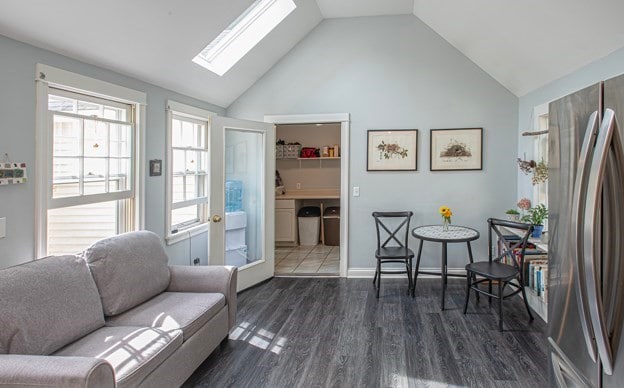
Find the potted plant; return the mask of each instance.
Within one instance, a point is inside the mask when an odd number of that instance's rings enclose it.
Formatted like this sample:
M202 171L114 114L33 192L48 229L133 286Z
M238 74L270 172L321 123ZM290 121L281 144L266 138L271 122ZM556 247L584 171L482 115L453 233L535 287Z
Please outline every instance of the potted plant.
M548 215L548 209L543 204L539 204L538 206L530 208L527 215L522 218L522 221L531 223L534 227L532 237L537 238L541 237L544 225L543 226L544 221Z
M506 216L507 214L507 219L510 221L518 221L520 218L520 214L517 210L513 209L510 209L505 212Z

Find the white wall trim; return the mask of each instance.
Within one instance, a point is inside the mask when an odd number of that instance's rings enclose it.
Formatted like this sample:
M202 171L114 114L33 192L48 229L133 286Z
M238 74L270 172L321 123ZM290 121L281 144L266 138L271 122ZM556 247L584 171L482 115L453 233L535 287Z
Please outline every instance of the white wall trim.
M131 104L136 107L135 140L133 155L133 164L134 184L133 193L135 200L134 214L135 218L133 229L138 230L145 228L145 162L146 93L42 64L37 64L35 76L36 84L36 138L35 207L35 229L34 258L40 258L46 255L47 247L47 210L52 208L52 199L50 183L52 175L52 165L51 161L53 145L50 136L50 115L48 111L48 102L49 86L55 86L61 89L82 93Z
M147 100L146 93L121 86L53 67L43 64L38 63L36 66L36 80L49 83L51 85L58 85L65 89L89 94L110 99L138 104L147 105Z
M375 268L350 268L348 271L348 278L373 278L376 270ZM448 268L447 273L452 274L460 275L464 275L466 272L465 268ZM384 274L381 276L385 279L386 278L397 278L406 279L406 274ZM423 278L440 279L440 276L436 275L420 274L417 278ZM434 267L430 268L420 268L420 271L435 272L441 269L438 267Z
M286 115L264 115L264 121L276 124L308 124L325 123L348 122L350 121L350 113L335 113L333 114L308 114Z
M196 119L208 121L212 116L218 115L214 112L199 108L172 100L167 100L166 104L166 108L168 111L172 111L179 115L187 115Z
M264 121L276 124L303 124L332 123L341 122L341 187L340 206L341 210L340 229L340 277L348 277L349 249L349 223L350 181L349 169L350 167L350 113L335 113L333 114L309 114L287 115L264 115Z

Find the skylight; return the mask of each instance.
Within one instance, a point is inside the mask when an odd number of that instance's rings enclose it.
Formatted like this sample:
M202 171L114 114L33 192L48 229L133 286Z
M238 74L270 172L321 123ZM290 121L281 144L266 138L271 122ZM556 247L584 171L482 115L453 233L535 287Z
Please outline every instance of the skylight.
M224 74L291 13L297 7L292 0L257 0L218 36L203 49L192 61L220 76Z

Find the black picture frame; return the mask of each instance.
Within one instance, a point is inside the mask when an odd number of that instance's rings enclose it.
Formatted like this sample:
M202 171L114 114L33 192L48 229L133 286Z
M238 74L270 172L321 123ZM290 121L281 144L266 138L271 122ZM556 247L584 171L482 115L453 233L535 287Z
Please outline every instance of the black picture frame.
M375 129L367 131L367 171L417 171L418 167L418 129ZM391 145L395 148L389 151L381 149L381 145Z
M475 127L469 128L430 129L430 171L483 171L483 128Z
M149 172L150 176L161 176L162 174L162 160L156 159L149 161Z

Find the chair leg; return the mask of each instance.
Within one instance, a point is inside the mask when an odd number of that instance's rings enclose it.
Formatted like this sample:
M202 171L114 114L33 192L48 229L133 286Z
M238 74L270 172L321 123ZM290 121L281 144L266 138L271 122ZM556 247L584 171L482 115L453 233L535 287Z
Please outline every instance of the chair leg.
M499 331L502 332L503 330L503 282L499 281L498 283L499 299Z
M376 298L379 298L380 292L381 274L381 260L377 260L377 270L376 272L378 275L376 295Z
M473 272L472 276L472 280L474 284L475 282L475 287L479 288L478 287L478 284L476 284L477 280L477 278L475 274ZM475 290L476 297L476 301L477 305L480 300L480 294L479 292Z
M492 294L492 280L489 280L489 284L488 288L489 294ZM490 305L492 300L491 296L488 296L488 301Z
M412 289L412 295L415 296L415 291L417 279L419 272L419 268L421 256L423 245L423 240L420 241L419 249L417 257L416 266L414 274L414 277Z
M467 278L466 285L467 283L466 291L466 295L464 307L463 312L464 316L466 314L469 301L469 298L471 290L471 277L472 279L471 273L469 270L467 273L466 280Z
M377 270L376 270L373 281L373 284L376 284L377 277L378 275Z
M534 318L531 312L530 308L528 304L527 297L525 291L525 289L522 285L521 288L522 295L526 309L530 319L531 322L532 320L533 322Z
M410 258L406 258L405 262L407 275L408 279L408 291L407 289L408 297L411 293L412 285L411 266L411 260Z

